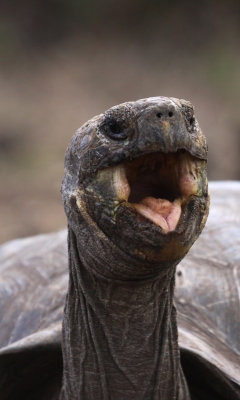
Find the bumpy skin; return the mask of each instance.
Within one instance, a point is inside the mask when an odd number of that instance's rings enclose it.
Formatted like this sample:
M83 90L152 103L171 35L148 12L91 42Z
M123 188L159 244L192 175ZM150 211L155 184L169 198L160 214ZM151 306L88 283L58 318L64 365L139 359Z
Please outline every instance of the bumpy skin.
M178 327L181 362L193 400L240 400L240 372L239 359L240 345L239 336L240 248L239 200L240 194L240 182L212 182L209 186L211 197L211 207L206 227L194 246L178 266L176 278L175 300L178 312ZM0 246L0 385L1 400L17 399L54 400L58 398L62 382L62 363L61 340L63 306L67 289L68 274L67 265L67 232L65 231L15 240Z
M122 230L115 230L112 236L106 227L104 233L90 206L95 197L86 191L93 184L97 199L104 200L96 203L96 209L105 209L105 196L99 197L98 190L103 194L111 193L108 184L104 193L93 171L84 171L92 175L85 187L77 177L81 167L81 152L94 151L90 143L99 127L95 119L77 133L67 153L64 185L63 190L69 218L69 253L70 279L64 319L64 382L62 396L69 398L154 399L189 398L186 385L180 367L175 312L172 300L176 251L168 252L168 260L154 261L162 251L149 251L134 253L135 247L128 236L123 249L118 246ZM221 182L210 184L212 205L206 229L191 251L179 264L176 276L176 304L178 311L178 326L181 361L190 391L192 400L240 400L239 337L239 287L240 245L239 206L240 184L236 182ZM1 400L17 399L56 400L59 396L62 380L61 326L64 299L67 288L67 264L66 231L13 241L0 246L0 394ZM193 118L191 105L183 101L158 98L128 104L134 111L141 105L163 109L165 103L178 110L185 120L187 132L198 143L199 132ZM155 228L145 221L147 229L152 231L150 246L154 248L154 238L159 234L160 246L163 251L171 235L181 239L181 235L166 234L164 242L159 226ZM193 241L204 224L205 212L202 222L197 212L202 208L192 203L194 215L187 225L197 219L200 225L193 233ZM121 148L124 142L109 140L110 131L105 138L101 133L97 133L106 144ZM102 226L111 226L111 219L104 217ZM194 195L192 199L200 205L205 201ZM140 228L135 220L137 213L128 217ZM104 115L96 118L100 123L105 119ZM82 150L73 144L82 142ZM142 244L147 237L142 233ZM165 108L165 118L170 117ZM180 116L179 125L184 124ZM107 203L111 206L112 196ZM174 124L171 116L168 122Z
M63 200L69 226L68 242L69 250L69 286L63 321L63 355L64 365L62 399L101 400L134 400L189 400L190 396L181 368L177 338L176 312L173 302L175 268L197 238L205 224L208 211L208 195L206 175L207 148L205 139L194 116L193 108L188 101L160 97L156 97L123 104L112 108L104 114L90 120L77 131L66 153L64 178L62 188ZM101 180L98 173L107 167L111 167L146 154L158 152L166 153L185 150L201 162L197 192L189 198L176 229L166 235L161 228L146 220L138 220L137 212L119 199L114 189L107 180Z

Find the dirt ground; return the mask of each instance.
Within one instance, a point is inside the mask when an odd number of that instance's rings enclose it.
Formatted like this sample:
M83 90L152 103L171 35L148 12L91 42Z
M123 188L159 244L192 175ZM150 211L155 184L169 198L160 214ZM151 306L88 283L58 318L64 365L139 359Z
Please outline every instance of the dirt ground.
M29 51L10 56L10 62L5 62L0 74L1 95L0 100L0 242L19 237L57 230L66 226L66 220L61 203L60 190L63 168L64 153L70 139L76 129L88 119L114 105L125 101L152 96L162 95L188 99L195 105L196 115L209 143L209 176L210 180L229 179L240 179L240 166L239 162L240 146L240 54L235 51L238 37L232 36L219 47L210 44L191 54L178 52L178 45L170 52L168 46L158 48L158 42L138 41L124 40L120 37L89 36L85 35L80 41L71 39L41 52Z

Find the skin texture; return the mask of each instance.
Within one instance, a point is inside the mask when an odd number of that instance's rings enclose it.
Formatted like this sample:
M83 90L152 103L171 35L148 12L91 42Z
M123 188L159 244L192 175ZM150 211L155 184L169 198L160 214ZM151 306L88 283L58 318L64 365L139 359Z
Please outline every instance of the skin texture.
M116 399L157 400L190 399L187 385L181 369L177 333L176 311L173 302L176 266L185 255L199 235L206 222L209 203L206 174L207 145L195 117L191 104L183 100L155 97L116 106L89 121L77 131L66 153L64 178L62 188L63 201L68 222L69 284L63 319L63 357L64 367L61 399L102 400ZM168 232L140 214L126 199L126 188L122 181L115 177L115 168L149 154L160 153L188 154L195 162L195 182L188 194L186 182L180 184L183 198L181 215L176 227ZM168 192L168 197L174 197L172 187ZM170 178L161 183L166 185ZM158 195L164 199L164 192Z
M182 368L193 400L240 400L240 372L239 361L240 343L239 339L240 247L239 201L240 193L240 182L211 182L209 188L211 195L211 208L205 229L187 255L178 265L176 275L175 302L177 310L178 336ZM0 386L1 400L18 399L53 400L58 399L62 383L62 360L61 339L63 308L68 285L67 230L64 231L15 240L0 246Z
M199 153L199 143L205 143L193 115L190 103L174 99L154 98L117 106L86 124L76 134L67 152L63 194L69 225L69 264L70 276L68 289L66 231L8 242L0 248L0 400L16 399L57 400L62 386L61 397L75 399L103 398L124 399L151 399L168 398L189 399L188 387L193 400L240 400L239 339L239 280L240 251L239 204L240 186L238 182L211 183L210 188L212 205L206 229L191 251L177 266L175 298L173 302L174 276L175 266L184 255L201 230L206 220L208 205L205 171L205 153ZM137 181L142 189L147 183L143 173L131 186L131 194L126 201L126 190L130 189L118 176L124 176L122 167L114 171L112 164L118 165L128 152L126 163L141 170L139 163L142 153L150 151L150 164L157 160L151 153L168 147L175 152L173 143L177 143L200 157L188 173L189 155L186 163L182 163L182 150L176 152L177 164L172 164L173 155L165 156L157 182L161 188L157 193L158 201L154 201L154 192L148 187L143 189L144 204L149 203L174 219L171 209L178 209L179 201L182 209L180 219L164 232L166 225L160 226L141 214L142 200L133 194ZM126 131L115 128L109 132L109 117L117 110L128 121L125 111L127 107L134 116L131 122L135 128L127 145ZM172 178L175 166L179 175L177 192L165 183ZM64 368L62 364L61 327L64 298L68 290L63 328L63 346ZM152 117L143 132L138 121L151 113ZM95 162L85 169L88 157L96 154ZM106 163L108 168L98 168L97 161ZM146 179L152 181L151 176L159 172L157 167ZM123 136L123 141L112 137L112 133ZM174 303L177 309L178 336ZM184 201L179 198L180 187ZM181 145L179 135L184 139Z

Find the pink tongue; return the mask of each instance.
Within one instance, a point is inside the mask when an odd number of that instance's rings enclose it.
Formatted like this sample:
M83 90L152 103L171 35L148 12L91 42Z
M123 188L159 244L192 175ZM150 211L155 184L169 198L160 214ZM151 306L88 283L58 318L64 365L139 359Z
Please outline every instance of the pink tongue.
M162 228L164 232L167 232L175 230L179 220L181 213L181 205L180 200L176 199L173 203L165 199L158 199L151 197L146 197L139 203L134 205L140 214L149 219Z

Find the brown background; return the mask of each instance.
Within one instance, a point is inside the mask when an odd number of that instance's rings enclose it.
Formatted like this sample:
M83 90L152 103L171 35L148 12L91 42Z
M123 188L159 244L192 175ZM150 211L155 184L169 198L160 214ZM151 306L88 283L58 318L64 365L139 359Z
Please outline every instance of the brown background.
M0 7L0 21L1 66L0 75L0 243L10 239L60 229L67 224L61 205L60 188L63 171L64 151L75 130L85 121L115 104L129 100L158 95L170 96L188 99L195 105L197 117L209 143L209 179L240 179L240 149L240 1L168 1L124 0L118 1L82 0L20 1L13 0Z

